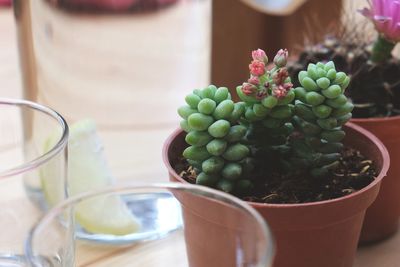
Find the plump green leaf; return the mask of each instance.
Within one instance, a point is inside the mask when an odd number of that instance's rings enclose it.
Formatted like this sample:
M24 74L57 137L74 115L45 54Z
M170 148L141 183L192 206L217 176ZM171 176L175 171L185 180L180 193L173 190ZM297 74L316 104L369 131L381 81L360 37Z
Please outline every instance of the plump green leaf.
M214 119L210 116L199 113L192 113L188 118L188 124L190 128L194 130L201 131L206 130L214 121Z
M216 138L221 138L227 135L230 129L230 124L228 121L224 120L219 120L215 122L208 128L208 133L212 136Z
M250 151L248 147L242 144L238 143L237 144L231 145L228 147L222 156L227 160L232 161L239 161L248 156L248 155Z
M208 152L212 155L217 156L222 155L225 151L227 147L227 141L220 139L214 139L207 144L206 148Z

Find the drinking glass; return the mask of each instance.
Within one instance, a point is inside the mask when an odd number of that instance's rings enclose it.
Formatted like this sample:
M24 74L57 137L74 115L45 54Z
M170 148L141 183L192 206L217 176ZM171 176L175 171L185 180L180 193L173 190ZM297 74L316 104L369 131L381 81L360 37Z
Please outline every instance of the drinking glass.
M274 250L271 234L264 220L255 210L243 201L225 193L206 187L194 185L173 183L157 184L140 184L131 182L121 184L72 197L61 203L41 218L31 231L26 243L25 252L30 265L34 267L111 266L138 266L149 267L172 266L242 267L270 267ZM130 232L115 234L109 232L105 234L94 230L96 225L112 223L123 225L120 213L115 210L127 212L138 226ZM89 210L88 205L99 211L92 218L91 226L82 217L83 208ZM88 231L86 236L83 240L76 235L84 225ZM142 237L141 242L124 242L128 240L134 240L134 236ZM118 203L119 207L109 208L111 203Z
M63 118L53 110L29 101L21 100L0 98L0 227L1 231L0 238L0 266L18 266L23 263L23 244L30 228L34 224L51 202L55 203L66 198L65 188L68 127ZM42 188L44 181L48 185L46 193ZM49 138L52 138L53 142L49 143Z
M50 106L62 114L70 125L82 119L91 118L96 122L99 135L104 144L106 157L113 172L118 178L127 178L141 174L158 180L164 173L160 150L163 140L160 136L166 136L179 125L179 117L176 112L177 107L184 103L184 96L193 89L209 86L210 76L210 46L211 0L27 0L15 0L14 4L19 40L19 47L24 86L24 98ZM129 157L120 151L130 150ZM137 151L146 151L145 155Z

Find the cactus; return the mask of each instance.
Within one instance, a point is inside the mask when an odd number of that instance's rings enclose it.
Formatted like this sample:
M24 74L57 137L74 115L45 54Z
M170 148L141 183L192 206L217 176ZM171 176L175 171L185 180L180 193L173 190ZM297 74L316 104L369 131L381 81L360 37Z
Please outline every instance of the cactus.
M320 62L316 64L309 64L307 70L300 71L298 76L301 87L294 88L295 96L295 102L293 122L296 130L302 134L300 139L298 134L291 138L291 146L293 153L291 162L293 167L298 167L299 163L306 167L311 167L311 175L318 176L326 175L329 170L337 166L340 156L340 152L343 146L341 142L345 135L342 127L351 117L351 112L353 108L353 104L348 101L344 93L350 82L350 78L344 72L337 72L334 63L331 61L324 64Z
M187 105L183 106L178 109L178 114L184 119L181 123L181 128L188 133L184 139L190 146L184 150L183 155L188 161L197 171L197 176L196 183L199 184L218 188L226 192L243 192L249 189L253 184L244 177L252 170L252 161L250 157L250 148L241 142L247 131L247 127L238 123L245 110L244 103L241 102L235 103L231 100L231 95L226 87L218 88L212 85L201 90L195 90L185 98Z

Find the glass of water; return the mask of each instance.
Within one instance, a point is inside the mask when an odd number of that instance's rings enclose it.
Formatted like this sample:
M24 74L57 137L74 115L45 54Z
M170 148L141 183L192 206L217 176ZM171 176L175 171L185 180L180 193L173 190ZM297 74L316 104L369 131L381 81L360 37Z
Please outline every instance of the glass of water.
M0 238L0 266L19 266L24 262L23 253L23 247L24 241L31 227L48 207L48 205L64 200L66 196L66 173L68 126L62 117L54 111L38 104L22 100L0 99L0 227L1 231ZM47 187L41 187L44 183Z
M202 186L174 183L145 185L136 183L125 183L72 197L48 212L33 228L26 242L26 257L32 267L115 266L135 266L158 267L162 266L253 267L271 267L274 250L271 234L264 220L254 209L244 202L230 195Z

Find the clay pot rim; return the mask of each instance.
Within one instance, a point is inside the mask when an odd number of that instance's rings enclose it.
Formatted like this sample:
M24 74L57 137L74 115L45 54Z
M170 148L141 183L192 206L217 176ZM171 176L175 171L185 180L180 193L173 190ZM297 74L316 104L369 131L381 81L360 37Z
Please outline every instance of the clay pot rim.
M375 145L381 154L383 159L382 169L373 181L367 186L358 191L342 197L321 201L304 203L292 204L279 204L261 203L246 201L247 203L256 208L288 209L304 207L312 207L335 203L353 198L362 194L374 187L385 177L389 168L390 164L390 159L389 154L386 148L383 144L377 137L367 130L351 122L347 122L345 127L352 129L365 136L371 142ZM169 173L174 175L176 179L183 183L189 183L179 176L175 171L171 165L168 158L168 151L170 146L173 141L183 130L178 128L170 135L164 143L162 151L163 162L167 168ZM393 119L390 116L389 119Z
M397 116L384 117L380 117L362 118L353 118L349 121L352 122L356 123L363 122L376 122L391 121L400 120L400 115L395 115Z

